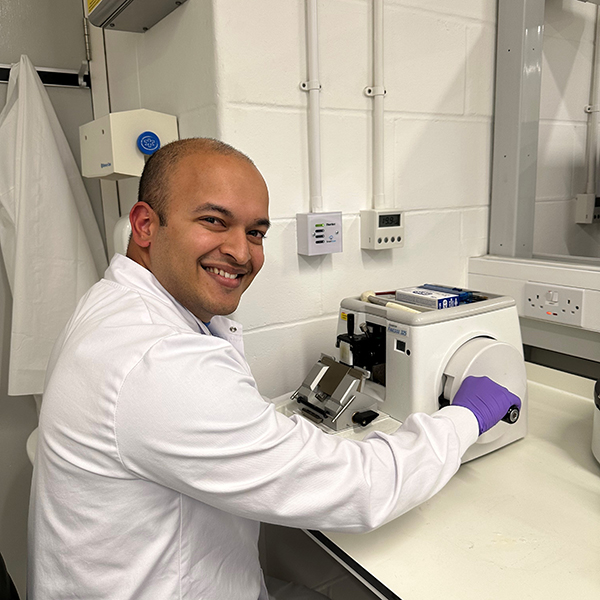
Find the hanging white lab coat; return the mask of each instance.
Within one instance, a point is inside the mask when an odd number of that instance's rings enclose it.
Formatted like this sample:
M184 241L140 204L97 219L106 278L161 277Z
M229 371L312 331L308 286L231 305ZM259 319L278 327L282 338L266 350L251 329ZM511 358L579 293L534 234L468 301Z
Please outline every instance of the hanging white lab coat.
M11 69L6 104L0 116L0 243L13 300L8 391L9 395L42 394L46 367L53 344L82 296L99 278L107 264L102 241L81 176L46 91L29 59L23 55L19 64Z
M167 293L150 271L118 253L101 281L85 296L57 343L48 368L48 383L42 408L30 508L28 597L32 600L52 598L131 600L174 598L185 600L267 600L258 558L259 521L297 527L354 532L367 531L418 505L442 488L459 467L462 454L477 438L478 424L470 410L452 405L432 415L411 415L395 435L373 434L361 443L328 435L301 417L287 418L261 397L243 354L241 325L220 316L212 318L209 331Z

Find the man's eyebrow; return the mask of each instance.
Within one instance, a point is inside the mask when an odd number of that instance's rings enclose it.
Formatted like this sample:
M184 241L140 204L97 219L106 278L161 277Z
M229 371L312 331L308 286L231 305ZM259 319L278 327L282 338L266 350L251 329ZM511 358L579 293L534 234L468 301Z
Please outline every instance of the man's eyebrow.
M255 222L255 226L265 226L267 229L270 228L271 224L272 223L268 220L270 219L260 219Z
M234 217L233 213L228 209L222 206L216 204L210 203L206 203L196 207L192 210L192 214L202 213L206 211L211 211L219 213L226 217L230 218ZM270 219L259 219L252 224L255 226L264 226L269 229L271 225Z
M233 214L226 208L219 205L214 204L210 203L206 203L195 207L192 211L192 213L201 213L207 211L212 211L217 212L227 217L232 218Z

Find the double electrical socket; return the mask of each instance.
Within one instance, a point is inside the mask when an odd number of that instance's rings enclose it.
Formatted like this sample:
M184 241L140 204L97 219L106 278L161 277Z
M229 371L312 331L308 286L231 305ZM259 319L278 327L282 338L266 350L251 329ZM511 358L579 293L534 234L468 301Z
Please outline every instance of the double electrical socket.
M552 322L581 327L583 311L583 289L561 286L550 284L527 282L524 289L525 297L524 316Z

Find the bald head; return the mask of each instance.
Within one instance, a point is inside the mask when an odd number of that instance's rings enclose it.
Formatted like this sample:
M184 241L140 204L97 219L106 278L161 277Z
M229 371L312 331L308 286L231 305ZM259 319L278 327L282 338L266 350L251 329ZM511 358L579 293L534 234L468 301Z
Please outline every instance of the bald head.
M190 138L172 142L166 145L153 154L146 163L140 180L138 194L138 202L146 202L154 211L158 215L161 226L165 226L167 222L167 217L170 188L170 179L176 167L181 159L187 156L204 154L208 156L214 155L229 156L240 159L254 166L253 161L240 151L221 141L209 138Z

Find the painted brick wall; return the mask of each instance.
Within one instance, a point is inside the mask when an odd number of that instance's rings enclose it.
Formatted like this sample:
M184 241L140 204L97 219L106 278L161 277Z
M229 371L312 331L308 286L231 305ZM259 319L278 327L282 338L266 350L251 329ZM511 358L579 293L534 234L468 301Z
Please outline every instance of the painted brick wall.
M466 283L466 258L486 253L489 192L496 6L493 0L385 2L386 120L386 195L405 213L406 247L378 253L360 250L358 212L371 204L371 101L362 92L371 82L371 3L367 0L328 0L319 4L323 194L325 210L343 210L344 253L321 257L301 257L296 254L295 213L308 211L307 97L298 86L306 78L305 9L304 0L263 0L259 3L236 0L189 1L144 35L106 32L113 111L143 107L178 114L181 136L216 135L252 156L270 187L273 226L266 242L267 263L234 316L245 325L247 355L263 395L274 396L297 386L321 351L333 353L339 299L370 289L379 290L436 281L460 285ZM125 206L134 202L134 184L121 190Z
M219 119L222 138L253 156L270 186L273 227L266 242L267 263L234 316L246 325L246 351L262 392L270 396L296 387L321 351L333 353L339 299L370 289L386 289L435 281L459 285L465 283L466 257L486 253L495 35L495 3L486 1L434 2L385 2L386 161L385 188L394 205L405 212L405 248L391 251L367 252L360 249L358 212L371 204L371 102L362 91L371 81L371 2L360 0L331 0L319 3L322 162L324 209L344 211L344 253L320 257L301 257L296 254L295 213L308 211L306 96L298 87L306 79L305 6L304 1L263 0L259 5L231 0L216 0L213 5L223 104Z
M273 226L266 242L267 260L263 271L246 294L234 317L245 325L247 355L263 395L274 396L296 387L321 351L333 353L339 299L370 289L391 289L425 282L466 283L467 257L486 253L491 154L496 8L495 0L390 0L385 3L385 84L387 89L385 127L385 189L394 206L405 211L405 248L381 252L362 251L359 246L359 211L371 204L371 101L362 92L371 82L371 2L367 0L321 0L319 9L323 194L325 210L343 210L344 253L320 257L304 258L296 254L295 213L308 211L307 96L298 87L306 78L305 0L246 2L239 0L190 0L144 35L106 32L113 111L142 107L178 114L181 137L208 135L220 137L250 155L264 174L270 189ZM135 181L122 187L123 206L134 202Z

